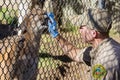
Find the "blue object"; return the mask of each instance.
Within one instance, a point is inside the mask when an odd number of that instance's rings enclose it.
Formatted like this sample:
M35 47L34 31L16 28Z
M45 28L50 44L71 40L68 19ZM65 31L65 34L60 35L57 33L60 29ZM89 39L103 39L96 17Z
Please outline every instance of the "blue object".
M57 37L59 33L58 32L57 27L56 29L57 25L57 24L54 18L54 14L51 12L49 13L47 13L48 18L49 16L48 24L48 28L49 32L53 38Z

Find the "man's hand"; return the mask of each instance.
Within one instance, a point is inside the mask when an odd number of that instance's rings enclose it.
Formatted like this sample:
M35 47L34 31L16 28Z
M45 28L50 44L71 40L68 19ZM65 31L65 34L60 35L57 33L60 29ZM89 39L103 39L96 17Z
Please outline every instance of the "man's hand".
M58 35L59 34L57 28L56 30L57 25L55 19L54 20L54 15L51 11L50 13L47 13L48 18L49 16L48 25L48 29L50 33L53 38L57 37Z

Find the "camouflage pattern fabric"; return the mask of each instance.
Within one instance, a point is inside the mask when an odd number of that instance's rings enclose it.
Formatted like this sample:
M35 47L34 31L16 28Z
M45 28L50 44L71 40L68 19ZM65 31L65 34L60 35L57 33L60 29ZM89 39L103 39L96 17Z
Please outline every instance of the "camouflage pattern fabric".
M82 49L80 53L81 54L79 54L76 56L80 58L78 59L83 61L87 64L89 63L90 65L88 66L91 66L91 73L90 77L91 76L90 80L120 80L120 44L111 38L108 38L101 42L100 45L97 47L93 49L90 49L90 47Z

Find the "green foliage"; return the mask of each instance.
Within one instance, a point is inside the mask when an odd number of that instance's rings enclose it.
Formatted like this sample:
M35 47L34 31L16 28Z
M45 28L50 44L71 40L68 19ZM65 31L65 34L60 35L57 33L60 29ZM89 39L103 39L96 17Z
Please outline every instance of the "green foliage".
M17 11L7 8L3 8L3 6L0 10L0 23L3 24L12 24L13 22L13 21L17 20L16 13L17 15Z
M61 31L66 32L77 32L77 27L75 26L68 20L65 24L65 26L61 28Z

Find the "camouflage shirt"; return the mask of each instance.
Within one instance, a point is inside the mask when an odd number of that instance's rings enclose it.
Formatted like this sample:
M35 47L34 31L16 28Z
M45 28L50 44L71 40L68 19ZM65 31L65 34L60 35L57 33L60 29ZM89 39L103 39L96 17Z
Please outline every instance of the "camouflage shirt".
M91 66L91 80L120 80L120 44L111 38L106 38L108 39L103 40L101 44L100 42L100 45L97 47L93 49L91 48L93 47L88 47L82 50L79 55L81 54L82 56L81 60L82 59L87 65ZM80 59L80 56L79 57Z

